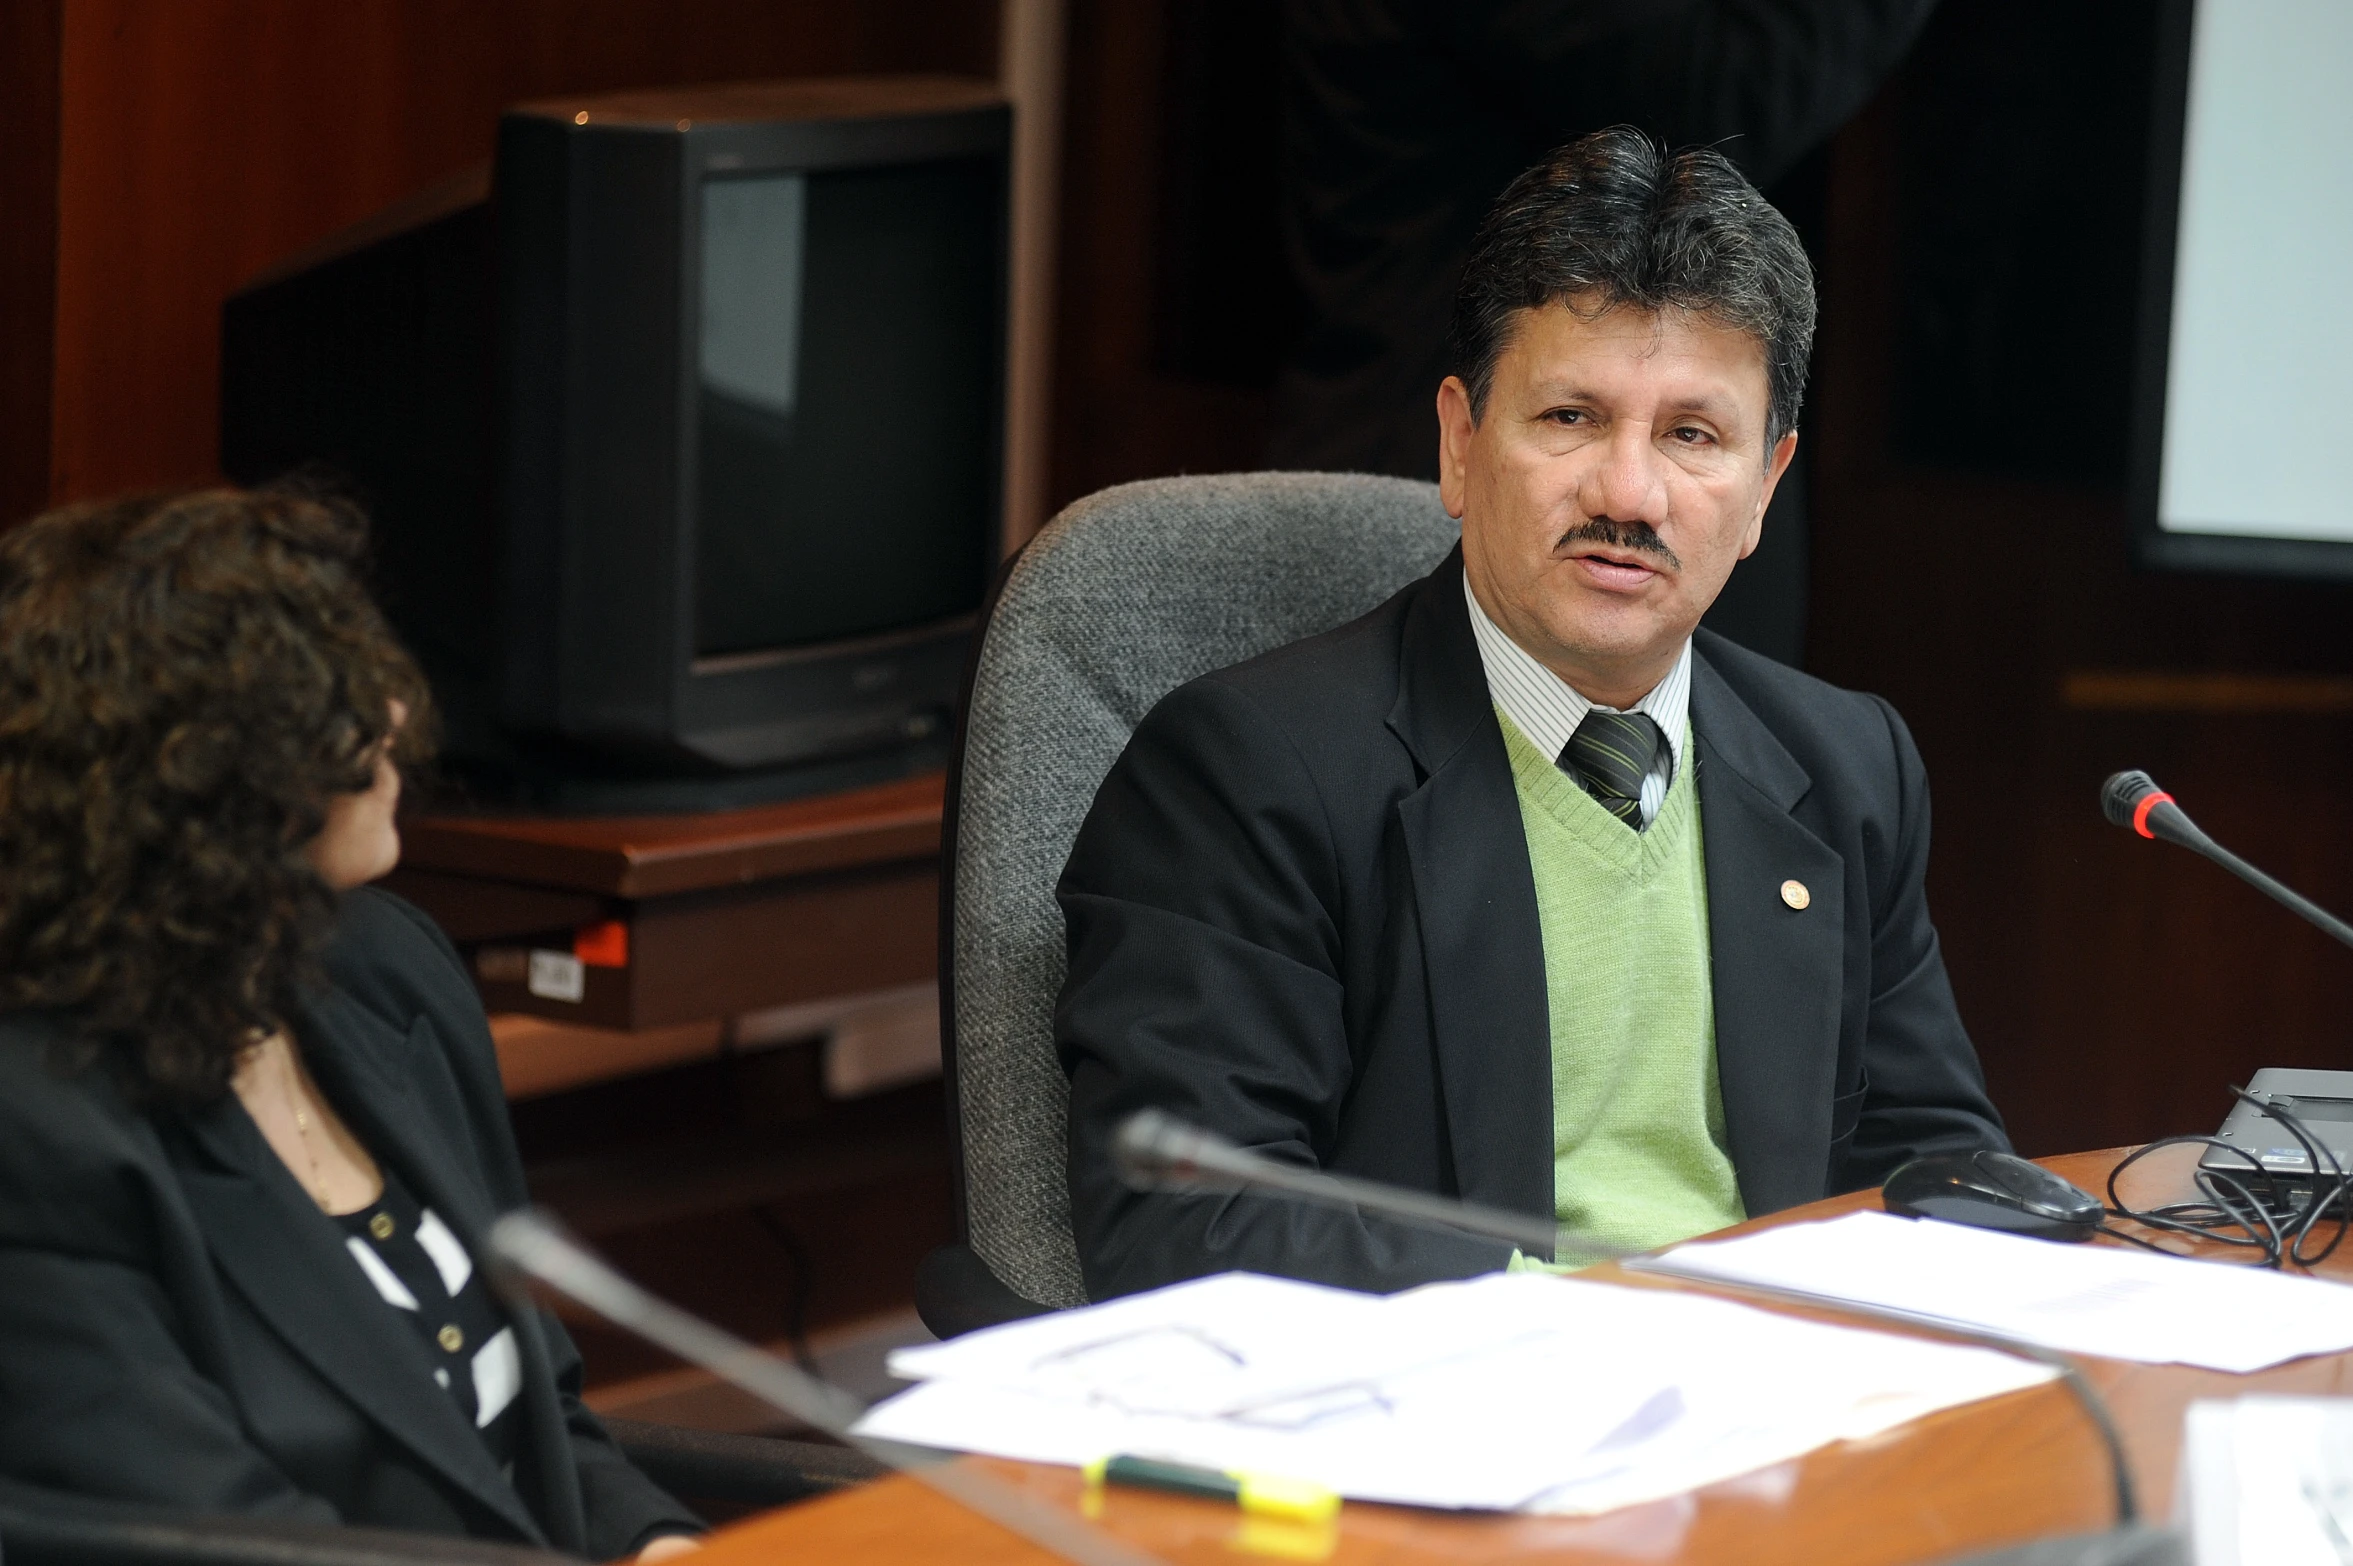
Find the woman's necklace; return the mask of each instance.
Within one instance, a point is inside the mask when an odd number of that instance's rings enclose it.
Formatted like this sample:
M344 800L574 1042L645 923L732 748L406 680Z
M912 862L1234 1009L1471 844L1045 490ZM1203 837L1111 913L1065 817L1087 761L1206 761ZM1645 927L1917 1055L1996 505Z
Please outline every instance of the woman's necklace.
M326 1182L317 1152L312 1143L312 1128L311 1117L289 1090L289 1100L301 1144L310 1169L310 1177L306 1184L312 1198L322 1211L330 1210L331 1204L326 1193Z
M313 1141L313 1118L304 1106L291 1045L283 1032L265 1038L262 1047L274 1057L280 1096L296 1127L298 1140L309 1168L309 1176L304 1182L307 1193L322 1211L332 1211L332 1206L321 1161Z

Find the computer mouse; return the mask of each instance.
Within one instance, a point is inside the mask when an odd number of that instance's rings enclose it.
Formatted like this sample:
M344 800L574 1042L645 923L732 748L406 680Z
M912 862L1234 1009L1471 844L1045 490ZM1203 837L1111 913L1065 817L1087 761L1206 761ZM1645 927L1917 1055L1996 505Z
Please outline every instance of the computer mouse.
M1916 1158L1895 1170L1882 1187L1883 1202L1889 1212L1910 1217L1935 1219L2065 1242L2086 1241L2097 1231L2106 1213L2099 1199L2048 1170L2013 1154L1982 1151L1937 1154Z

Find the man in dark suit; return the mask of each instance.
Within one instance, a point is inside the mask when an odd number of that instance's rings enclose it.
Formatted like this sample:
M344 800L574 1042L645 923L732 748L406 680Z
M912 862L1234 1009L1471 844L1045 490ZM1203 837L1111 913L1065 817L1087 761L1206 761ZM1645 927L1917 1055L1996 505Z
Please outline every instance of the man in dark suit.
M1284 236L1300 317L1278 379L1265 453L1270 467L1437 477L1428 392L1447 372L1447 319L1478 220L1513 177L1546 150L1611 124L1630 123L1671 144L1710 145L1799 214L1821 205L1827 163L1810 155L1867 101L1912 47L1936 0L1284 0L1285 101ZM1809 484L1803 461L1778 488L1768 542L1711 609L1706 626L1766 655L1797 664L1805 646Z
M1810 271L1791 228L1719 154L1669 155L1623 127L1568 146L1514 182L1482 228L1455 308L1455 370L1439 391L1441 497L1464 542L1426 578L1358 622L1183 686L1149 714L1098 794L1060 884L1071 958L1056 1031L1071 1083L1069 1176L1080 1260L1096 1298L1235 1267L1382 1290L1518 1264L1510 1247L1252 1195L1138 1195L1120 1185L1108 1147L1127 1114L1159 1107L1277 1158L1541 1215L1603 1247L1648 1247L1877 1180L1916 1153L2006 1145L1946 979L1923 895L1929 813L1923 768L1902 722L1881 700L1836 689L1694 629L1738 560L1755 548L1774 484L1789 463L1815 311Z

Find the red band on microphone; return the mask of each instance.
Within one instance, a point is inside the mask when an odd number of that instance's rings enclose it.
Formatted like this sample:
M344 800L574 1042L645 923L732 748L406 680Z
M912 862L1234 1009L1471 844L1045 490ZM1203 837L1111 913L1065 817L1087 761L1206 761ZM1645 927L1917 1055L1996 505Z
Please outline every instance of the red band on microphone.
M2146 823L2148 815L2155 806L2161 803L2173 803L2173 797L2169 793L2158 791L2145 796L2136 806L2132 821L2133 829L2145 838L2155 839Z

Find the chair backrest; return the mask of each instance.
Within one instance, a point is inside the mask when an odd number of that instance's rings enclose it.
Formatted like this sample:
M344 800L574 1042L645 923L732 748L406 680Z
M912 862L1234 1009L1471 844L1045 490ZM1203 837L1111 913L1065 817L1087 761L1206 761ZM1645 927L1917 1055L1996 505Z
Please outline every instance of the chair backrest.
M1066 971L1065 929L1052 892L1095 793L1141 718L1163 695L1192 678L1357 618L1433 567L1459 537L1430 484L1358 475L1265 473L1152 480L1111 488L1071 505L1033 540L1008 575L985 630L965 719L950 875L950 1030L969 1244L1003 1283L1042 1305L1085 1303L1065 1184L1067 1086L1054 1051L1051 1016Z

